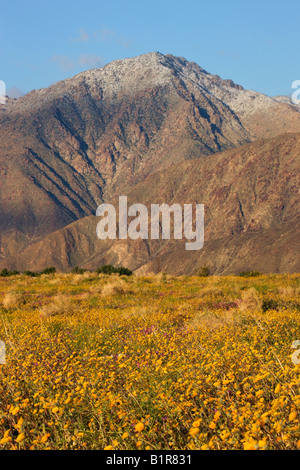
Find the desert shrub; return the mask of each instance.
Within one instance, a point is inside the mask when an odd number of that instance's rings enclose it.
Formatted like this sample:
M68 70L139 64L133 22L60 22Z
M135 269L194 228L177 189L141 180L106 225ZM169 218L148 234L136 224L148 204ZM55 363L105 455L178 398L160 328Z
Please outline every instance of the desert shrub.
M33 272L29 270L25 270L23 274L30 277L36 277L40 276L40 273L36 272Z
M280 307L280 302L277 301L273 299L264 299L262 303L262 311L265 312L268 310L274 310L278 311Z
M56 268L54 267L48 267L50 268L45 268L42 272L41 270L41 274L55 274L56 272Z
M86 269L80 268L77 266L76 266L72 269L71 273L74 274L84 274L86 271Z
M258 277L258 276L262 275L262 273L257 271L243 271L238 275L241 277Z
M12 271L7 270L7 268L5 268L0 271L0 277L7 277L19 274L19 272L14 270Z
M97 273L100 274L104 274L111 275L111 274L116 272L114 267L111 265L105 265L97 269Z
M203 277L208 277L210 275L210 271L208 267L204 266L203 266L197 270L195 274L196 276Z
M118 267L115 267L111 265L105 265L97 269L97 273L100 274L105 274L110 275L112 274L127 275L127 276L132 275L132 271L122 266Z
M129 276L133 274L132 271L125 267L121 266L122 267L117 268L117 272L121 275L124 275Z
M7 277L9 274L9 270L8 272L7 268L5 268L1 270L0 275L2 277Z

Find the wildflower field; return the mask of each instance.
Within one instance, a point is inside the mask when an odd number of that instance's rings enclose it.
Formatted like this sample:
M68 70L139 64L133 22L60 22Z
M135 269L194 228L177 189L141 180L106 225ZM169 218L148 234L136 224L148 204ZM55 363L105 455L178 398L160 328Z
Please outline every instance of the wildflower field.
M171 450L226 449L263 450L300 449L299 419L300 415L300 366L292 357L297 358L297 350L291 347L293 342L300 339L300 275L261 275L254 277L229 276L225 277L170 276L163 274L140 277L98 274L86 272L82 274L52 274L33 277L18 275L0 278L0 338L6 345L5 363L0 365L0 449L59 449Z

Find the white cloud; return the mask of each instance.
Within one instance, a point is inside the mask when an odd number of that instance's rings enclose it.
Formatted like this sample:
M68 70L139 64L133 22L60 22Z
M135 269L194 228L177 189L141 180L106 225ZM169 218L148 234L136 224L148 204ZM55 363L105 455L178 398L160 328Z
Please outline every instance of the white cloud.
M56 55L50 58L52 62L57 64L61 70L65 71L69 71L73 69L75 66L75 64L73 60L66 56L60 55Z
M79 42L84 42L88 43L90 38L89 35L89 33L83 28L82 27L79 31L79 36L75 39L72 41Z
M116 36L116 32L114 30L108 29L103 29L100 31L95 31L94 34L94 38L99 41L105 42L107 41L114 40Z
M103 61L101 57L95 54L83 54L74 60L66 56L60 55L53 56L50 60L58 66L62 71L68 72L78 67L82 69L96 68L100 67L103 63Z
M95 68L100 67L103 63L102 59L101 57L94 54L82 54L78 59L78 64L83 67L88 67Z
M127 49L131 46L132 42L132 40L120 35L114 30L106 28L104 28L99 31L95 31L93 35L94 39L98 41L105 42L114 42L118 44Z

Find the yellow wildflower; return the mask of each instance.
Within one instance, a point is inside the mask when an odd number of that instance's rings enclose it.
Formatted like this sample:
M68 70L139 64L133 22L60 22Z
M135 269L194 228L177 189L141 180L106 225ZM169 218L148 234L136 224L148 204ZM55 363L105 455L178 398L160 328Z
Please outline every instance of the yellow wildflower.
M136 424L135 429L136 432L142 432L144 428L144 424L141 422L140 422Z
M280 384L277 384L276 388L275 386L275 393L278 394L281 392L281 388L282 388Z
M297 416L297 412L296 411L292 411L289 416L289 421L293 421Z
M193 427L189 430L189 434L192 436L193 436L199 433L199 428L197 427Z
M20 433L16 439L16 443L17 441L18 443L23 441L25 439L25 435L24 433Z
M198 428L199 427L202 420L201 418L193 422L192 426L196 428Z
M14 407L12 411L11 410L12 415L16 415L19 411L20 410L19 406L15 406L17 407Z
M10 437L5 437L7 438L3 438L0 440L0 444L4 444L9 442L13 439Z
M267 444L267 440L268 439L264 438L258 441L258 445L260 449L266 448Z

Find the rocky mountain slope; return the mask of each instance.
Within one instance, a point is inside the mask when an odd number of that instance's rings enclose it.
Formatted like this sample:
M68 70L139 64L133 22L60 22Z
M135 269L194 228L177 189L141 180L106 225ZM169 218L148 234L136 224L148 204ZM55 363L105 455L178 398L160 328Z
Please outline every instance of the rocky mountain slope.
M104 262L121 263L135 269L166 270L191 273L200 262L210 265L212 271L220 273L239 270L261 261L269 239L270 245L267 258L274 261L261 267L274 271L298 269L296 259L295 232L290 230L291 223L297 226L299 220L298 187L300 114L299 108L286 102L244 89L232 82L210 74L197 65L184 59L158 53L150 53L139 57L113 62L102 68L85 72L45 89L33 91L16 100L9 100L0 113L0 266L18 269L42 269L51 264L64 271L78 264L93 268ZM198 253L185 252L179 242L101 241L96 238L96 208L102 202L114 201L121 194L128 194L129 200L145 203L198 201L206 205L205 247ZM278 254L284 245L292 255ZM282 244L273 240L277 232ZM253 257L253 244L258 255Z

